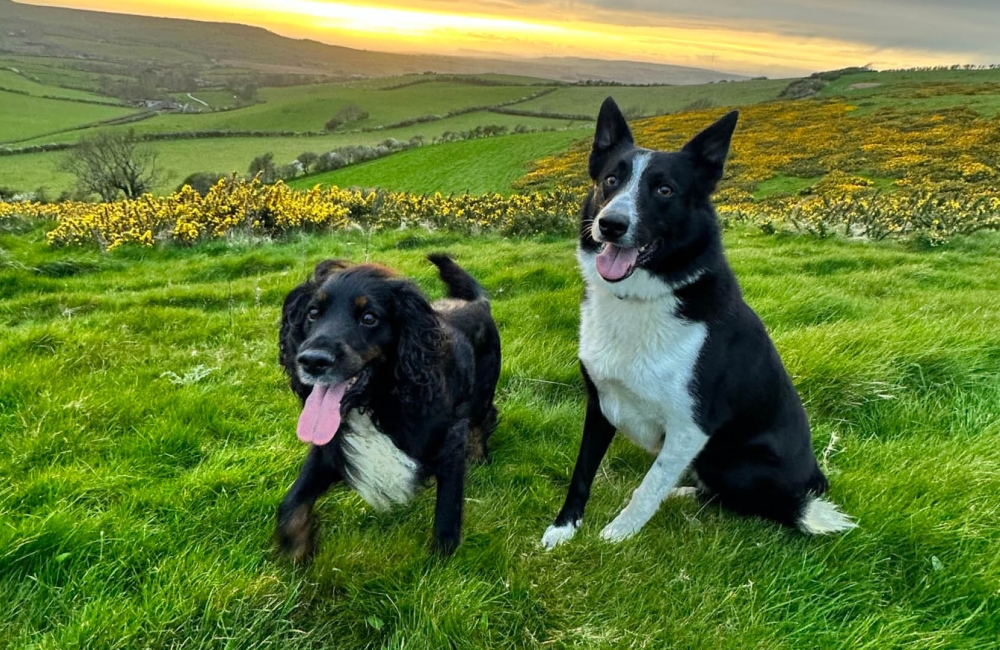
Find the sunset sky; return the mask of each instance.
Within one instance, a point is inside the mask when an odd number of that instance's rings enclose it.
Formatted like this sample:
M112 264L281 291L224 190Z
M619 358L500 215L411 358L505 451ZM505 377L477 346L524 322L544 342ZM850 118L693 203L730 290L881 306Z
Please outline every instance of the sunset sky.
M66 0L31 2L38 4L160 16L236 22L264 27L283 35L372 50L491 56L578 56L609 59L626 59L702 67L753 75L786 76L850 65L868 65L884 68L960 63L1000 63L1000 0L765 0L749 2L718 0L468 0L459 3L440 0L217 0L210 3L197 0Z

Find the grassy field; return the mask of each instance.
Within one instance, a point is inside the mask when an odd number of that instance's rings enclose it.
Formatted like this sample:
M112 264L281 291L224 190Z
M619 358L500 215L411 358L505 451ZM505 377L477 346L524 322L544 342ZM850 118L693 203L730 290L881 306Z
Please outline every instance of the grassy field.
M858 115L864 115L882 109L890 109L903 112L924 111L937 111L957 107L964 107L974 110L984 117L991 118L1000 114L1000 69L987 70L942 70L860 73L843 76L824 87L818 94L822 97L842 96L859 107Z
M589 131L563 130L546 133L519 134L457 142L419 148L365 163L354 165L332 172L304 177L291 182L292 187L308 189L318 184L346 187L380 187L386 189L419 193L464 193L511 192L513 182L523 175L530 161L563 150L568 143L589 136Z
M374 145L388 138L407 140L415 135L422 135L429 141L448 131L458 132L482 125L505 126L512 130L521 124L535 129L550 128L571 128L574 135L565 141L589 135L590 125L575 122L478 112L423 124L359 134L332 134L328 136L298 137L215 138L160 141L150 144L158 153L158 163L168 175L155 190L162 193L172 191L190 172L201 171L246 173L252 158L271 151L280 165L289 162L306 150L321 153L339 147L353 144ZM73 177L55 168L61 153L55 152L0 157L0 185L33 190L42 186L53 196L73 187L75 182ZM504 174L521 171L519 162Z
M0 90L0 143L16 141L96 122L117 118L137 112L130 108L73 102L23 95Z
M112 128L133 128L139 133L171 133L193 131L228 130L323 132L325 123L346 105L356 104L369 113L368 118L344 126L341 130L346 131L385 126L413 117L442 115L450 111L479 106L488 106L532 95L538 88L518 86L474 86L467 84L445 82L419 84L392 90L358 88L340 84L322 84L285 88L265 88L260 91L260 103L236 110L188 114L173 113L163 114L127 127L107 127ZM85 130L60 136L46 141L73 141L94 131Z
M33 96L40 97L54 97L112 104L119 104L118 100L89 92L45 84L28 78L9 69L0 69L0 88L28 93Z
M517 110L536 111L541 113L586 114L594 111L593 107L599 107L606 96L613 95L623 110L633 109L629 113L637 116L660 115L678 111L695 102L710 102L709 106L727 106L752 104L775 99L788 84L788 80L763 80L757 81L680 86L624 87L572 87L560 88L551 94L516 105Z
M1000 626L1000 414L1000 271L994 235L965 239L931 251L841 241L767 237L738 229L727 234L728 249L749 301L767 322L814 424L814 446L833 482L832 498L859 520L860 528L843 537L811 538L690 501L669 502L636 538L614 547L596 536L627 499L649 466L650 457L619 439L602 466L583 528L572 543L546 554L537 541L561 503L579 440L584 398L574 356L580 286L570 239L510 240L402 233L374 237L303 237L270 246L221 242L191 249L123 250L111 255L45 248L39 230L6 223L0 236L0 321L0 474L0 587L9 604L0 615L0 646L14 648L237 647L241 648L642 647L727 648L996 648ZM275 361L280 299L321 258L379 261L413 276L434 296L442 292L423 255L448 249L490 289L505 348L493 462L469 472L464 544L447 562L427 555L433 489L394 514L377 515L349 490L335 489L318 504L325 544L312 567L297 570L276 559L269 540L274 508L296 474L305 450L292 434L298 408Z

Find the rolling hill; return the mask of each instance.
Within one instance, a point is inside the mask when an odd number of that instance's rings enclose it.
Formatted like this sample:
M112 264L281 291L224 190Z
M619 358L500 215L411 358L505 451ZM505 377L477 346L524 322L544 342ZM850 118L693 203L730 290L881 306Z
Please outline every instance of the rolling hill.
M400 75L429 71L454 74L500 73L544 78L560 81L598 80L628 83L692 84L746 78L738 75L697 68L626 61L603 61L573 58L500 59L382 53L335 46L314 41L287 38L261 28L235 24L149 17L29 5L0 0L0 54L54 57L128 65L143 61L164 65L219 66L235 70L339 77Z

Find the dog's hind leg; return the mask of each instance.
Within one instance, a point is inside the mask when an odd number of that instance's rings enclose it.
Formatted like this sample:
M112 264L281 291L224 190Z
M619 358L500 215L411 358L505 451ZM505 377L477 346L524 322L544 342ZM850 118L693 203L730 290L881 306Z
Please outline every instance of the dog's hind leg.
M479 464L486 463L489 459L489 439L497 425L497 409L491 404L481 421L470 426L467 445L467 459L470 463Z
M665 437L664 444L652 466L633 495L629 503L615 519L602 530L601 537L606 540L616 542L626 539L640 530L657 511L664 500L672 495L672 491L681 476L708 441L708 437L695 425L689 424L685 426L672 427Z
M469 432L469 420L463 419L450 428L438 458L435 474L437 485L433 541L434 551L442 555L450 555L458 547L461 537L464 497L464 484L466 468L466 443Z
M285 496L277 511L277 520L276 539L281 550L297 563L309 560L316 551L317 522L312 510L314 503L334 483L342 479L342 474L331 456L333 452L323 447L311 446L299 475Z

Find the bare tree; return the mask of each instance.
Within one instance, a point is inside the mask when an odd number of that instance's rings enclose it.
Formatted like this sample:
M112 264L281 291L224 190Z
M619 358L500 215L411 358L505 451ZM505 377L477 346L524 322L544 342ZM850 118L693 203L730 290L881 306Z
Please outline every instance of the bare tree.
M163 178L157 164L157 154L152 148L143 144L133 130L125 132L105 132L83 139L59 161L59 169L76 175L79 188L86 193L97 193L106 201L113 201L122 194L130 200L150 191Z

